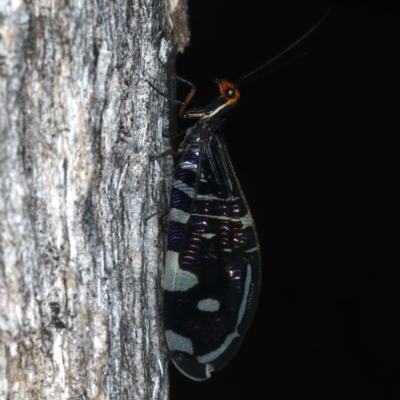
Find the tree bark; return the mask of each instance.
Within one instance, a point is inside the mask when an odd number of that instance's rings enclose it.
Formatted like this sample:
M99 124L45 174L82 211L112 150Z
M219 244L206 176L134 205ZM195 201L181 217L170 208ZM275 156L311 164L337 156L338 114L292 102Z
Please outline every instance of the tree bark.
M163 64L171 64L176 50L182 50L188 40L185 1L116 0L83 2L2 0L0 7L0 371L0 399L70 399L75 398L106 399L168 399L167 355L162 328L162 288L163 262L161 231L157 217L147 218L168 203L172 161L167 159L150 163L149 158L169 147L161 133L168 130L168 103L150 88L146 80L166 91L166 72Z

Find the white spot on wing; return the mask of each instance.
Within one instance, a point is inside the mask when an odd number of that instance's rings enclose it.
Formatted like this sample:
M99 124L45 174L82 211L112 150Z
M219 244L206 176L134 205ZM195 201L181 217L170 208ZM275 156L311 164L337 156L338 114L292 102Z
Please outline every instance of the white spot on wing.
M189 186L180 180L175 180L173 186L175 188L181 191L190 197L193 198L194 192L194 188Z
M216 234L208 233L204 234L201 234L201 237L203 237L207 239L210 239L216 236Z
M249 214L246 214L244 217L240 218L240 220L242 224L242 229L244 229L250 226L252 226L252 222L250 217Z
M180 162L179 167L180 169L184 169L191 170L195 172L197 172L197 164L193 164L187 161L185 161L181 163Z
M239 222L240 220L236 218L221 216L206 214L202 214L194 213L191 215L195 216L199 216L202 217L206 216L208 218L212 219L216 219L226 221Z
M204 299L198 302L197 307L199 310L207 312L214 312L219 310L220 306L220 302L214 299L208 298L209 299Z
M238 314L238 318L236 326L236 329L241 322L241 321L245 312L248 295L249 293L252 276L251 271L251 265L249 264L248 263L247 268L246 278L244 292L242 300Z
M165 333L166 339L168 344L168 348L172 351L172 350L181 351L192 355L194 353L193 348L192 342L190 339L175 333L171 330L167 330Z
M206 374L207 378L210 378L211 377L211 373L215 370L214 369L211 364L206 364Z
M210 201L211 200L215 200L223 202L228 202L237 201L241 198L237 197L219 198L219 197L209 194L204 194L206 195L201 194L197 194L196 197L197 200L206 200Z
M170 212L170 220L174 222L178 222L184 224L186 224L190 216L190 214L181 210L174 208L172 208Z
M253 247L255 248L251 248L245 251L245 253L252 253L256 251L257 251L257 247Z
M227 336L224 342L220 347L213 351L209 353L202 356L198 356L197 359L199 362L205 364L210 362L216 359L225 351L235 338L240 336L236 330L234 332L228 335Z
M172 291L186 291L198 284L198 280L196 276L188 271L183 270L179 268L179 253L169 250L168 252L167 250L166 261L165 286L165 290Z

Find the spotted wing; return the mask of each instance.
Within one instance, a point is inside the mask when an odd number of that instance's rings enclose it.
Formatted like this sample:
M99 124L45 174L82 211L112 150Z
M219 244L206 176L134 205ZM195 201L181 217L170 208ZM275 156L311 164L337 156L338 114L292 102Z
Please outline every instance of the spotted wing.
M210 134L203 143L193 143L186 151L177 167L172 193L168 250L166 261L165 294L165 324L166 336L172 359L180 371L194 380L203 380L209 378L212 372L221 369L235 353L254 316L259 295L261 258L254 225L245 199L230 162L223 138L216 134Z

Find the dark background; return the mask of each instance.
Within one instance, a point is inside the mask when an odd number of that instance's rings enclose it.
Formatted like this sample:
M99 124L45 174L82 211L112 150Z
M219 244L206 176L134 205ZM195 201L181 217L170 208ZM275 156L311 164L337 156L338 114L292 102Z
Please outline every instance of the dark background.
M398 358L399 320L397 295L399 282L396 272L400 264L395 257L399 231L396 216L399 202L395 195L398 188L399 118L399 92L400 4L395 0L360 1L336 1L330 15L320 27L276 66L306 51L310 54L273 73L267 74L240 88L242 96L238 105L226 114L223 129L231 159L251 209L258 231L263 261L262 293L256 317L237 354L224 369L205 382L194 382L183 376L171 365L171 399L354 399L359 398L400 399ZM329 8L331 1L281 0L256 1L230 0L190 0L189 5L191 43L177 62L177 73L197 84L199 89L193 105L204 106L218 94L213 78L236 79L274 56L309 30ZM186 88L178 87L178 95L183 99Z

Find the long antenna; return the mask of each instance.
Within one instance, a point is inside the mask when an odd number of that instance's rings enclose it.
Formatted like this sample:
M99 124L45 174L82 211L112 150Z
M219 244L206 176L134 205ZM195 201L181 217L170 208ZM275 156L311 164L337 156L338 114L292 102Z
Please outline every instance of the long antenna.
M242 77L237 81L237 84L244 81L244 80L260 71L273 62L281 57L289 51L295 47L314 31L319 25L323 22L330 12L333 6L333 4L332 4L327 11L319 21L309 30L302 36L289 46L271 59Z

